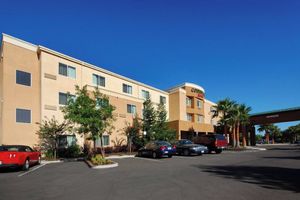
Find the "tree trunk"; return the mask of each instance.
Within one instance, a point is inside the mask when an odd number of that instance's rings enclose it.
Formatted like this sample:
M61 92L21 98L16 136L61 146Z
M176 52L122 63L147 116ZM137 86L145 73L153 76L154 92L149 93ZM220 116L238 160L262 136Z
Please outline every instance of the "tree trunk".
M228 129L227 124L224 124L224 134L226 138L227 142L230 142L228 131Z
M265 131L265 135L267 144L269 144L269 137L270 135L268 131Z
M243 142L242 140L243 144L243 147L246 147L247 145L247 143L246 136L247 138L246 133L246 127L244 124L242 127L243 130L242 131Z
M236 129L236 147L239 148L240 148L240 132L239 134L240 128L240 124L241 123L237 122Z
M232 145L234 149L236 145L236 129L234 124L232 127Z
M100 144L101 147L100 148L102 157L104 158L105 157L105 153L103 145L103 138L101 134L100 140L101 146Z

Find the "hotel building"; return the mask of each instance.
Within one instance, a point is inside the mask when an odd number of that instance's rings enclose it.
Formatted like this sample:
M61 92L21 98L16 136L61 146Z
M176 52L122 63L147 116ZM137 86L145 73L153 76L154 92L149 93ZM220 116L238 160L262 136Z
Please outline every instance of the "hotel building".
M195 134L213 132L213 126L215 122L211 119L210 108L214 104L204 98L204 90L202 87L188 83L175 87L167 91L161 90L128 78L106 70L39 45L35 45L5 34L3 34L2 39L0 53L0 144L24 144L32 146L38 144L38 137L36 133L38 129L37 122L55 117L59 121L63 121L63 115L61 109L66 103L68 93L74 96L75 92L75 85L82 86L87 85L89 91L93 91L97 85L101 93L106 94L109 98L110 104L114 105L117 109L113 113L116 119L114 123L115 128L110 135L105 134L103 143L107 146L113 146L113 141L122 138L126 139L122 133L126 123L131 121L135 113L142 117L143 101L149 95L154 104L165 103L169 119L170 126L177 130L178 138L186 138L190 136L192 129ZM77 135L77 141L81 145L85 142L83 138Z

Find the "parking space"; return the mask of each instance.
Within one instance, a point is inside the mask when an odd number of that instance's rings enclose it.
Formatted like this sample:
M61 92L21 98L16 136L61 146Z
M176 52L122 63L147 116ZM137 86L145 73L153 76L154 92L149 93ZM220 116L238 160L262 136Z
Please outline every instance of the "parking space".
M246 153L227 153L188 157L182 156L173 156L173 158L151 159L153 158L140 158L136 157L132 158L116 159L115 161L119 163L119 167L115 168L98 170L91 169L83 162L70 162L44 165L38 168L32 168L30 172L19 177L24 172L8 172L0 174L0 189L1 199L99 199L154 199L167 197L171 199L239 199L296 199L300 191L299 179L300 177L299 170L300 166L298 157L299 149L285 150L282 147L281 150L275 150Z

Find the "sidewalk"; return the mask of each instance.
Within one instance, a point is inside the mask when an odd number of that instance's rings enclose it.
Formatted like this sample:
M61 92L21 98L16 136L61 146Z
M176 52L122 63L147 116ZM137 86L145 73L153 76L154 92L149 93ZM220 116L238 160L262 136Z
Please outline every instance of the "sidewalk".
M128 158L132 158L136 156L134 155L113 155L105 157L108 159L119 159Z
M245 148L248 150L258 150L263 151L268 149L256 146L246 146Z

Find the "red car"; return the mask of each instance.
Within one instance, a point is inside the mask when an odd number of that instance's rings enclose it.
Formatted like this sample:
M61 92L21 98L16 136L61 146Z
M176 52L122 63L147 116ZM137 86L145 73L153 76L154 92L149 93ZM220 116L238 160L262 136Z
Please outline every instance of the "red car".
M30 166L41 163L41 153L37 151L35 151L31 148L29 146L21 145L2 145L4 146L0 146L0 168L13 167L20 167L24 170L28 170Z

